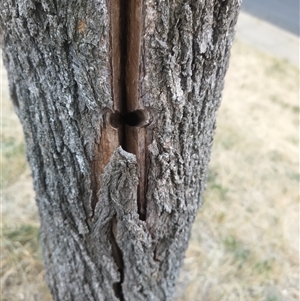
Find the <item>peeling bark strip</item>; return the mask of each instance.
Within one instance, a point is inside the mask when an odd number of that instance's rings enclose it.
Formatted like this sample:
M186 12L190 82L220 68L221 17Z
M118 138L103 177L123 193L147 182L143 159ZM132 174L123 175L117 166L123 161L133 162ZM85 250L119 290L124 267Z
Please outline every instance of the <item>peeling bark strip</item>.
M218 108L240 3L238 0L178 0L174 1L156 0L110 0L68 0L5 0L0 3L1 38L5 65L8 71L11 95L17 113L23 126L41 221L41 241L48 283L54 299L58 301L107 300L112 301L151 300L158 301L171 300L177 277L188 241L191 226L201 202Z

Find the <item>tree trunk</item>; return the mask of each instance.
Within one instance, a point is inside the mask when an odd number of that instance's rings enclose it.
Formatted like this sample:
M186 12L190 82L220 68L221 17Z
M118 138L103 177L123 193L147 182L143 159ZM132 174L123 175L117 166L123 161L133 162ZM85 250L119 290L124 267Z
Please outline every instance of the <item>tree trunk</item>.
M172 0L127 0L88 0L2 0L0 9L2 45L5 65L8 71L11 97L25 133L28 158L32 172L41 222L41 240L48 283L54 299L59 301L106 300L171 300L177 277L188 242L191 226L201 202L213 138L218 108L239 8L241 0Z

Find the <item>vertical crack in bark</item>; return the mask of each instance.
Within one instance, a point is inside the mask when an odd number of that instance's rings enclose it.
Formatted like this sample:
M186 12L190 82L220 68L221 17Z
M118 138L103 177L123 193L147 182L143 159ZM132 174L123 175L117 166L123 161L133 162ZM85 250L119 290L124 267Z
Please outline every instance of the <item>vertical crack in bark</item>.
M139 99L138 82L139 84L139 64L140 50L142 7L142 0L112 0L111 5L111 32L112 54L112 90L114 105L114 109L118 117L115 117L114 123L118 125L118 136L119 142L123 149L136 155L140 171L140 181L138 186L137 199L139 216L141 220L145 220L146 212L145 184L146 170L146 147L145 143L147 122L149 121L148 114L144 111Z
M137 193L137 206L140 219L145 220L146 212L146 205L144 189L145 181L145 140L146 130L144 126L147 124L148 117L143 108L139 102L139 93L138 89L139 77L139 62L140 48L142 0L112 0L110 9L111 11L111 53L113 106L114 112L109 118L109 122L113 127L117 128L117 139L122 148L128 152L135 154L140 171L140 180ZM122 285L124 276L124 264L121 251L117 242L117 219L115 215L112 221L112 230L111 241L113 257L118 267L120 274L120 282L112 284L117 298L124 300L122 289Z

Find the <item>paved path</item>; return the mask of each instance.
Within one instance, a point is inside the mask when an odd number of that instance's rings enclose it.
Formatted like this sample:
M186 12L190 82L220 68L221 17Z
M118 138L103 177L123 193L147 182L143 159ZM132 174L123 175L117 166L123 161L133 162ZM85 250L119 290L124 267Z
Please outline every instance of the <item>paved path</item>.
M242 5L242 10L247 13L271 23L274 25L292 33L299 36L299 8L300 0L243 0Z
M272 55L288 60L291 63L299 67L299 37L274 25L247 13L241 11L238 22L237 27L236 38L245 43L255 47L260 50L271 54Z

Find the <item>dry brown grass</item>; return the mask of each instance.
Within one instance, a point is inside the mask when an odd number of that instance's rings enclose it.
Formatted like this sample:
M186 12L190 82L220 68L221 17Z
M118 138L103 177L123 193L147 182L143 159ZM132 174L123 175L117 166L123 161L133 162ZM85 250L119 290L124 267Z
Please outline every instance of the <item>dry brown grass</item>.
M299 70L285 62L259 52L237 41L233 47L230 67L227 76L223 102L219 112L217 133L215 139L204 206L200 210L194 225L178 289L176 301L251 301L299 301L299 232L298 199L299 195L298 124L299 107L297 103L299 86ZM31 183L29 170L24 158L24 145L20 126L6 95L2 95L2 202L1 287L3 301L32 300L51 301L49 293L43 281L44 275L38 243L38 220ZM5 82L2 81L1 88L4 92Z

